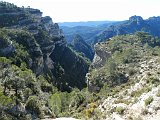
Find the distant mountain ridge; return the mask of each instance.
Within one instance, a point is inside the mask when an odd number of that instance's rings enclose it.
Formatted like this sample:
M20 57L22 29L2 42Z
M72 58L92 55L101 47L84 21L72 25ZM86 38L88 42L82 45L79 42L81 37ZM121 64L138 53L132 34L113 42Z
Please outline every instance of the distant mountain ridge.
M100 25L90 26L89 22L85 24L85 22L73 24L76 26L69 25L73 27L68 27L66 22L66 27L65 24L60 24L60 28L64 31L64 35L65 35L67 40L69 43L73 40L73 36L76 34L78 34L82 36L86 42L93 45L97 43L97 42L101 42L106 40L114 36L118 35L122 35L127 34L134 33L138 31L142 31L147 32L155 37L155 36L160 37L160 17L151 17L147 19L144 19L140 16L138 16L134 15L129 18L129 20L121 21L111 21L104 23L106 21L95 23Z
M115 25L113 25L107 28L107 29L100 33L96 36L94 41L93 42L94 44L98 42L105 41L105 40L117 35L122 35L127 34L134 33L138 31L142 31L147 32L155 37L155 36L160 37L160 16L156 17L151 17L145 20L140 16L138 16L134 15L136 16L132 16L128 19L130 20L127 20Z
M107 24L115 22L118 22L116 21L85 21L87 22L83 21L85 22L62 22L58 23L60 27L61 26L73 27L80 26L86 26L93 27L98 26L103 24Z
M76 22L77 26L70 27L68 26L60 26L60 27L63 31L67 41L69 44L73 39L76 34L77 34L81 35L87 43L91 43L91 42L96 36L96 35L100 33L109 27L109 26L114 25L119 23L120 22L115 22L116 21L112 22L109 22L105 23L101 22L101 24L95 26L91 26L86 23L87 24L83 23L84 24L80 23L81 24L77 23Z

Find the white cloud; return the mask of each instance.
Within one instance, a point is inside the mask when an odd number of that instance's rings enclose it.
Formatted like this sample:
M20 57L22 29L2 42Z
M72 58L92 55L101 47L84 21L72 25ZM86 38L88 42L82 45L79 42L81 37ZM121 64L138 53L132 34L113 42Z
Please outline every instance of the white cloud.
M44 15L48 15L52 17L54 21L58 22L67 21L88 21L95 20L93 21L100 20L124 20L133 15L140 15L145 18L147 18L151 16L159 16L160 6L159 8L160 2L160 0L4 0L9 2L14 3L19 6L31 6L31 7L40 9L44 14Z

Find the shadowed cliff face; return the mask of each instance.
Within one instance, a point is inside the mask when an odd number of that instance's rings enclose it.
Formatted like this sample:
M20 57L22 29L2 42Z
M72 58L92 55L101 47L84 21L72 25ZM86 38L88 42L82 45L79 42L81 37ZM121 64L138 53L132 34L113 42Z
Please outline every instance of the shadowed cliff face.
M73 49L80 53L86 57L91 60L93 60L94 54L94 52L90 45L86 43L82 37L78 34L76 35L75 35L71 44L73 45Z
M56 83L60 89L64 86L66 90L66 88L67 86L72 87L79 87L77 88L81 89L86 85L85 81L85 77L84 77L88 70L89 65L87 65L83 59L75 55L75 54L71 49L66 46L64 46L60 44L56 44L55 48L51 55L51 58L56 66L56 67L58 66L62 68L58 68L56 69L61 69L61 74L57 73L57 72L54 68L52 72L54 73L56 77L61 78L62 78L61 80L57 80Z
M14 58L16 49L17 49L14 44L12 46L11 42L15 42L24 47L23 49L27 52L28 56L24 58L22 57L27 64L28 67L32 69L37 76L43 75L52 83L57 86L61 90L69 90L74 87L81 89L85 86L85 75L88 69L89 65L85 61L85 60L75 54L75 52L68 48L66 42L65 38L62 31L59 27L57 23L53 23L51 18L49 16L45 17L42 17L42 13L40 10L29 8L20 8L16 7L11 8L7 8L3 7L0 8L0 25L2 30L2 27L7 27L7 30L3 29L6 35L10 36L10 42L2 49L0 49L0 52L2 56L10 57ZM22 59L15 63L20 66Z

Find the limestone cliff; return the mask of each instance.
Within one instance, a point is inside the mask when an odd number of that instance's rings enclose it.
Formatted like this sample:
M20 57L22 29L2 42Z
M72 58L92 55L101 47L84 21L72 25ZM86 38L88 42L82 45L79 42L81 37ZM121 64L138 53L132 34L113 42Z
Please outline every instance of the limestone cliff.
M62 31L59 27L57 23L53 23L51 18L49 16L45 17L42 17L42 13L39 9L25 8L20 8L16 6L12 5L9 8L6 3L1 3L0 12L1 12L0 17L0 24L2 31L8 35L10 44L9 42L3 49L0 49L1 55L9 58L14 57L16 49L15 45L11 43L17 42L15 43L23 46L24 51L26 51L28 55L26 58L21 58L26 61L28 68L32 69L37 76L43 75L54 85L58 86L59 89L64 90L69 90L74 87L81 89L85 86L85 74L87 71L89 66L84 59L76 55L74 51L70 50L67 46L65 38ZM16 64L20 66L21 64L21 60L17 61L19 62L15 61ZM2 28L7 27L7 30ZM61 68L61 69L58 73L57 71Z

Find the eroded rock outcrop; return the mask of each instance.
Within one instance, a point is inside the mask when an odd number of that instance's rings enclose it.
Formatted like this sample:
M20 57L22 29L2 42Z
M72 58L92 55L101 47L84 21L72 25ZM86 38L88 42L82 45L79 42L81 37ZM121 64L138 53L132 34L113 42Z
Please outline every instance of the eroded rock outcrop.
M67 47L67 44L64 35L62 31L59 27L57 23L53 23L51 18L49 16L45 17L42 17L42 13L41 11L37 9L27 8L20 8L16 6L8 7L7 8L6 4L2 4L3 7L0 8L0 24L1 28L4 27L8 27L7 33L11 40L15 41L20 45L22 45L29 55L26 59L29 68L31 68L37 76L41 75L48 76L49 74L49 81L53 83L54 85L59 86L59 89L64 90L68 90L72 88L73 87L77 87L81 89L85 86L85 74L87 71L89 66L82 57L77 56L74 51ZM15 49L13 44L13 46L9 44L2 50L1 49L1 54L4 56L10 57L13 56L12 52L14 53L13 49L17 50ZM57 69L59 69L62 68L63 74L61 74L57 73ZM19 65L21 64L20 62Z
M105 50L107 51L104 50L105 48L106 43L100 42L102 43L97 43L94 48L95 48L95 53L93 61L91 65L92 68L99 68L103 66L108 58L110 57L111 53L112 52Z

